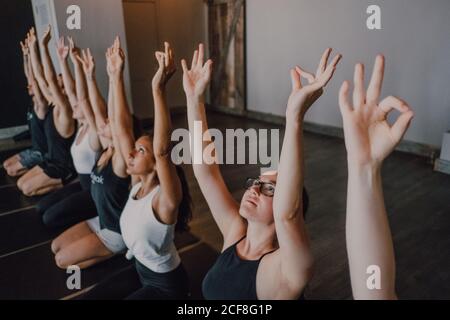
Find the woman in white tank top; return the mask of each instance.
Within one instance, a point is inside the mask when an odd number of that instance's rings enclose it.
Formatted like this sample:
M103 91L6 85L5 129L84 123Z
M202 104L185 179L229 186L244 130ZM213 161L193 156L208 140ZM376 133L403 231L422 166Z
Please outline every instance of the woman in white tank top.
M85 121L81 120L81 124L80 125L75 139L71 147L71 153L74 165L75 168L79 176L80 182L83 188L84 189L90 185L90 174L95 164L97 154L91 146L90 140L89 129L89 125Z
M152 85L155 109L154 128L154 136L144 135L135 141L131 127L132 120L126 100L123 82L124 55L120 47L120 43L117 39L114 46L107 53L108 69L114 90L114 105L110 118L110 122L118 137L120 151L126 164L124 173L131 176L136 183L133 187L120 219L120 227L123 238L128 250L127 259L134 259L135 267L131 276L128 271L122 273L126 283L135 283L132 279L137 279L138 286L127 292L119 293L112 298L111 288L118 287L121 278L120 274L98 285L82 298L86 299L105 298L152 299L173 299L186 298L188 294L188 278L174 244L175 230L186 230L191 214L189 190L182 169L173 164L170 157L171 120L165 97L165 85L175 72L172 48L165 42L165 52L156 52L159 68L154 77Z

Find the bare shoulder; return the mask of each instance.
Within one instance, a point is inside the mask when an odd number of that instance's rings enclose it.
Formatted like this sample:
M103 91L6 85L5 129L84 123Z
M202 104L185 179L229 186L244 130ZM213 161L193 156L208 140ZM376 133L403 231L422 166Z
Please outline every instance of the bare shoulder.
M279 249L267 255L261 260L257 273L256 283L258 299L271 300L275 299L290 300L295 300L300 297L304 288L298 288L298 286L289 285L289 283L282 273L281 262L282 256Z

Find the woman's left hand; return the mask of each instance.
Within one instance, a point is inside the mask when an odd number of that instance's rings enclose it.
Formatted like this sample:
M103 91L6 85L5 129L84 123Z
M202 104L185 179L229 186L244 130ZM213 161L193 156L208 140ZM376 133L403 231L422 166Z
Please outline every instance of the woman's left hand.
M300 117L299 119L303 120L304 116L313 103L323 94L323 89L331 79L333 75L337 65L342 57L340 54L334 57L331 63L327 66L332 49L328 47L323 54L315 76L298 66L294 69L291 69L292 91L288 101L288 104L286 114L287 117ZM307 79L309 85L302 86L301 77Z
M158 62L159 67L156 73L153 78L152 83L152 90L163 90L167 83L176 72L176 68L174 60L174 56L173 51L168 42L164 42L165 50L164 52L155 52L155 56Z

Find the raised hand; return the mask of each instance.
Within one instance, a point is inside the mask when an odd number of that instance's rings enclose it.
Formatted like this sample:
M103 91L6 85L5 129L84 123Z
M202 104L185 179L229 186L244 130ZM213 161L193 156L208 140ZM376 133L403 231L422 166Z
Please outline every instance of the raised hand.
M125 56L122 49L121 49L119 36L118 38L117 36L112 47L108 48L107 53L106 51L107 66L107 70L108 74L110 77L117 76L121 76L122 72L123 72L125 60Z
M93 57L89 48L85 50L82 50L81 55L81 57L77 57L78 61L82 64L83 70L85 73L87 77L91 77L94 75L95 69L95 62Z
M44 32L44 33L41 40L41 44L44 46L48 45L48 44L50 41L52 36L51 31L51 25L48 25L48 26Z
M31 48L36 45L37 41L37 39L34 27L32 27L28 33L27 35L27 39L28 47Z
M58 58L61 60L66 60L68 56L69 52L69 47L65 45L64 38L65 37L60 37L60 38L57 43L56 46Z
M21 48L24 58L25 57L29 55L29 50L27 38L26 40L22 42L21 40L20 44Z
M194 52L191 68L189 71L186 60L182 59L183 75L183 85L185 92L188 97L199 97L204 94L205 90L211 79L213 61L209 60L204 64L204 45L200 43L199 49Z
M366 92L364 85L364 65L358 63L355 68L354 79L353 106L348 99L349 87L349 82L345 81L342 85L339 96L339 103L344 125L345 140L348 156L349 164L356 165L381 165L382 161L391 153L403 137L414 115L407 103L401 99L391 96L379 102L384 74L385 60L383 56L379 55L376 59L374 68L371 80ZM388 114L395 109L401 113L392 127L387 121Z
M75 45L72 37L68 37L69 45L69 50L70 58L72 62L74 65L78 63L78 61L77 56L78 58L80 54L80 50Z
M333 75L337 65L342 57L339 53L328 66L328 62L332 49L328 47L323 54L317 70L316 74L314 75L304 70L298 66L294 69L291 70L292 91L288 101L288 106L286 112L287 116L299 116L303 119L304 116L313 103L323 94L323 89L331 79ZM309 85L303 86L301 81L301 77L307 79Z
M155 52L155 56L158 62L159 67L156 73L153 78L152 82L152 86L153 90L157 90L164 89L166 84L175 73L176 72L176 68L174 60L174 56L173 51L168 42L164 42L165 50L164 52Z

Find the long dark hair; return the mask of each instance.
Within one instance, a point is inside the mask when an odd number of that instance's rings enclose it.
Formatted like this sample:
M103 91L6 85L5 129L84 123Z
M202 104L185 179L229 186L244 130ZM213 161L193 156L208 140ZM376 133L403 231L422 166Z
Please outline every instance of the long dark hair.
M189 223L193 216L192 211L192 201L187 180L185 175L184 170L181 165L176 165L176 170L181 184L182 190L182 199L180 205L179 205L177 222L175 228L176 232L183 232L189 230Z
M178 177L180 181L182 190L182 199L178 209L178 213L177 222L175 226L175 231L180 232L189 231L189 223L192 218L193 214L193 208L192 201L187 180L185 175L184 170L181 165L175 165ZM141 126L135 125L134 128L134 133L136 137L143 136L148 136L153 142L153 130L148 131L142 134ZM135 118L133 123L138 123ZM172 149L173 145L169 148Z

